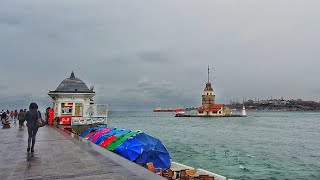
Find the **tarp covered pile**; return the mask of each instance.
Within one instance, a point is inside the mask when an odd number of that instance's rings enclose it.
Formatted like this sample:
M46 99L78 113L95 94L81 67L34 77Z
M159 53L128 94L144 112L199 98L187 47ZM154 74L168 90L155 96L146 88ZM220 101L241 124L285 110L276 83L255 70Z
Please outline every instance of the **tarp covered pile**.
M101 127L97 127L93 128L90 128L80 136L108 150L112 151L129 160L137 163L145 167L148 162L153 162L154 166L158 167L163 169L163 171L170 167L170 156L166 149L159 139L153 137L140 131L134 131L122 129Z

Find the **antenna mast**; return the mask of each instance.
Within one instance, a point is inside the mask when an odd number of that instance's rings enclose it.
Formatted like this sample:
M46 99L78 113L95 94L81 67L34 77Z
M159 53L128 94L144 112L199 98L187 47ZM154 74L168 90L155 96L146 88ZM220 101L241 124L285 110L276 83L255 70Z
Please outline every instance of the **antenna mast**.
M209 79L209 75L210 71L209 66L208 64L208 84L210 82Z

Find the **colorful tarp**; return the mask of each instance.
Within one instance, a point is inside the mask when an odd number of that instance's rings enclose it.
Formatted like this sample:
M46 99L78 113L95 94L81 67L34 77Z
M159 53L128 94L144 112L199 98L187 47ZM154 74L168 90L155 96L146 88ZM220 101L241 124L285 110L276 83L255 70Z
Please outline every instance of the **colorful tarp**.
M89 139L96 144L108 150L114 151L116 153L126 158L131 161L135 161L139 164L145 166L149 162L153 162L154 166L158 168L162 168L164 171L170 167L170 156L166 149L163 145L160 140L144 133L140 131L134 131L122 129L97 127L95 128L90 128L84 133L80 136Z

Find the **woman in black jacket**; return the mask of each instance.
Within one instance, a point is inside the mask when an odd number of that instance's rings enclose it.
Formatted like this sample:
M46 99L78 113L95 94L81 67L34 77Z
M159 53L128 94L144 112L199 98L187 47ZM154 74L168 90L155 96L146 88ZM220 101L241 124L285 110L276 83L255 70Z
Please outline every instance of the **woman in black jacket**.
M31 145L31 153L35 152L34 151L35 140L38 129L39 128L36 123L37 123L38 118L41 117L41 113L38 110L38 105L35 103L31 103L29 107L29 111L25 113L25 118L27 122L28 132L28 145L27 152L29 152L30 150L30 145ZM32 142L32 146L31 143L31 141Z

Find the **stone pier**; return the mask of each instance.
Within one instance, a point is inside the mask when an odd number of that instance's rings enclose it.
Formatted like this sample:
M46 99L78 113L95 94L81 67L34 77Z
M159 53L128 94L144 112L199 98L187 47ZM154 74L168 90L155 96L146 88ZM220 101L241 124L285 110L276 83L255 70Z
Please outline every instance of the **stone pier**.
M85 141L83 142L78 140L59 129L54 127L46 126L39 129L37 136L34 155L27 153L27 129L21 130L18 129L18 124L11 124L11 129L0 129L0 179L87 179L128 180L163 180L163 178L138 165L127 160L92 143Z

